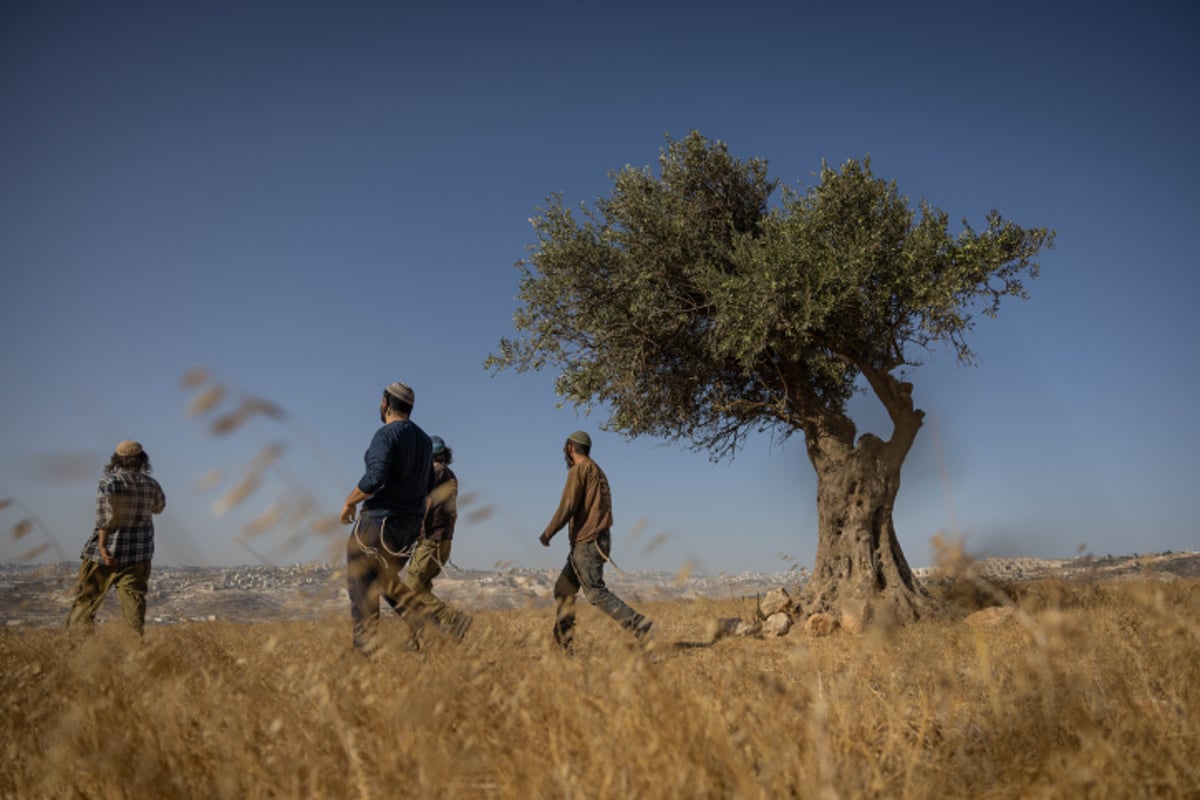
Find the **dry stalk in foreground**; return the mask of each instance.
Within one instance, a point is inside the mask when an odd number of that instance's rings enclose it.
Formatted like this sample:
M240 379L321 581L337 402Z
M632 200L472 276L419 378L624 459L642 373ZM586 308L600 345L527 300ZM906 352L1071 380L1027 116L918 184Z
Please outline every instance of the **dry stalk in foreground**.
M873 635L781 640L725 639L708 648L634 650L599 616L583 621L578 656L569 660L550 650L543 610L480 613L466 643L416 654L388 651L370 662L350 652L345 620L240 625L216 623L149 628L142 646L130 646L120 625L101 626L91 637L71 638L63 629L0 633L0 694L4 699L0 797L387 797L410 791L422 797L560 798L565 797L1195 797L1200 790L1200 686L1195 678L1200 649L1200 580L1166 583L1035 583L1009 588L1034 624L976 628L948 621L922 623ZM659 604L652 609L666 641L701 639L705 620L741 611L732 601Z

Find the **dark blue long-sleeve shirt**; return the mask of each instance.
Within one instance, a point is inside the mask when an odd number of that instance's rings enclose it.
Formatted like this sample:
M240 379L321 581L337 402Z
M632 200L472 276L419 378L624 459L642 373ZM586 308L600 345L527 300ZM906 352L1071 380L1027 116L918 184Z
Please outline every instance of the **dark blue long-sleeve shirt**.
M428 435L416 424L408 420L389 423L376 431L365 454L365 472L358 484L359 490L371 496L363 502L362 512L373 516L392 514L405 514L424 515L426 498L432 473L432 444Z

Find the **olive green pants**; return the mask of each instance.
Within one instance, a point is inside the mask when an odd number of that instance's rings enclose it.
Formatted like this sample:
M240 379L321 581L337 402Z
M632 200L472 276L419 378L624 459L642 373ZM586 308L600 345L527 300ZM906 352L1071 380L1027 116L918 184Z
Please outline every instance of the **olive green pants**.
M449 559L452 541L433 541L422 539L417 544L403 579L410 596L405 601L407 608L434 618L445 627L454 625L458 617L457 613L442 600L432 593L432 580L441 573L443 566Z
M66 626L91 625L109 590L115 587L124 619L137 634L143 634L146 605L146 595L151 568L150 560L123 566L108 566L84 559L78 575L74 601L67 618Z

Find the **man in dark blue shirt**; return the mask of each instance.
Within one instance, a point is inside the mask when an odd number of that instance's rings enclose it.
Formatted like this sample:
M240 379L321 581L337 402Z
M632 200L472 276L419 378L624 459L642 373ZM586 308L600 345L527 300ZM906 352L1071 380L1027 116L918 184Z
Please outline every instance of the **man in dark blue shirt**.
M376 431L364 456L365 470L361 479L347 497L339 518L345 524L354 523L347 545L347 577L354 631L354 646L365 653L375 649L381 596L399 613L405 613L403 602L406 593L399 576L420 534L432 470L432 440L410 418L415 397L412 388L397 381L384 390L379 410L383 426ZM415 650L418 644L413 638L408 645Z

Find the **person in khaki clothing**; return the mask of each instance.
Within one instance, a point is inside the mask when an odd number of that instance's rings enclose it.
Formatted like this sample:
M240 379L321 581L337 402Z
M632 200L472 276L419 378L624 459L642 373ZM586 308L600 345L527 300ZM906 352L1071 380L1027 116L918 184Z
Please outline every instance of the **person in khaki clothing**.
M649 637L652 622L626 604L605 586L603 568L611 549L612 504L610 488L605 474L590 457L591 439L587 432L577 431L569 436L563 449L568 469L568 475L559 506L538 541L549 548L551 538L565 525L569 525L570 550L567 561L554 586L556 613L554 632L555 642L568 653L572 653L576 595L582 589L587 600L641 640Z
M97 487L95 527L81 554L82 562L76 585L74 601L67 618L67 626L90 626L109 589L116 588L124 619L139 636L143 633L149 576L154 548L154 528L152 515L161 513L165 507L165 496L158 482L150 476L151 468L148 456L139 442L123 441L117 445Z
M472 617L451 607L432 593L432 582L449 560L457 516L457 505L458 484L456 475L449 467L453 460L453 452L439 436L432 436L432 474L422 535L415 548L403 580L409 594L404 605L421 616L434 621L439 629L461 641L472 623Z

